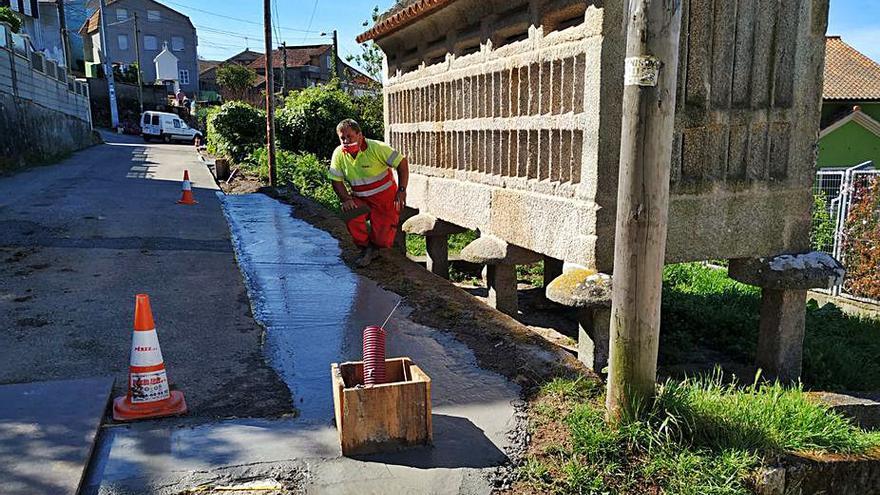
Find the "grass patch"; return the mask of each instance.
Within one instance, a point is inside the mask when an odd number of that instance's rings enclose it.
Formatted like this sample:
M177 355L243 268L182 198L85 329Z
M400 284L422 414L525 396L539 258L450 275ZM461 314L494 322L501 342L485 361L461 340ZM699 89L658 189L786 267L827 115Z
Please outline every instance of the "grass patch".
M617 427L609 426L604 419L604 399L599 385L583 380L556 380L546 385L531 405L530 425L534 442L520 473L517 490L538 493L644 493L707 494L751 494L752 475L765 458L787 452L860 454L880 445L880 434L863 432L825 406L810 402L801 389L761 383L746 385L725 382L719 370L712 375L677 381L669 381L658 387L656 403L639 415L639 420ZM546 439L555 432L557 436L547 445Z
M761 291L757 288L739 283L727 277L726 271L703 266L698 263L665 266L661 318L660 361L668 365L687 362L687 351L697 346L716 350L733 360L745 363L753 362L757 340ZM846 315L832 305L820 307L811 302L807 306L804 348L803 380L809 387L830 390L870 391L880 389L880 362L875 357L880 354L880 321ZM852 363L862 363L859 367Z

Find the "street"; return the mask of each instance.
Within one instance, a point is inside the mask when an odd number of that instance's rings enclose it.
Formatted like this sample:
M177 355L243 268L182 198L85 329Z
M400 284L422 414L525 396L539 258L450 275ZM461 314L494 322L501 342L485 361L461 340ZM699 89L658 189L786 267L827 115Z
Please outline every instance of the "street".
M171 386L183 391L191 409L186 416L123 425L105 415L79 492L86 494L156 493L172 495L192 489L254 481L278 484L275 493L379 493L388 488L407 493L484 493L491 491L492 479L524 437L518 387L499 374L480 369L471 350L452 336L409 320L410 307L401 306L388 324L388 355L412 357L432 379L434 446L356 459L341 457L333 413L329 364L361 358L361 330L367 325L380 323L401 298L345 266L337 241L329 234L291 216L291 207L261 194L223 196L189 145L145 144L130 137L104 134L107 143L80 152L61 163L0 179L3 273L0 283L0 311L8 325L0 337L1 384L111 375L115 378L114 397L126 392L135 293L149 293ZM197 206L178 206L183 170L189 170ZM15 473L27 486L51 486L49 480L31 470Z
M84 150L56 165L32 169L0 180L0 313L2 319L0 384L109 375L115 376L114 397L126 393L135 293L149 293L170 381L185 393L192 417L273 417L293 412L289 391L265 362L261 348L264 330L252 319L247 298L229 239L229 231L215 195L217 188L208 169L188 145L145 144L137 137L103 134L108 143ZM189 169L198 206L178 206L184 169Z

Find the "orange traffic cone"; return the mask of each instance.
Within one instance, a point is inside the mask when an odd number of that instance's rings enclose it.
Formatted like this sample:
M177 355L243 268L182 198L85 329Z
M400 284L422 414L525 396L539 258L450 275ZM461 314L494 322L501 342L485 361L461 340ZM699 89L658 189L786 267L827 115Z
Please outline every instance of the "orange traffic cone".
M114 399L113 416L115 420L124 421L177 415L186 413L187 409L183 393L179 391L170 391L165 368L150 307L149 296L145 294L137 294L136 301L134 328L130 364L128 395Z
M187 205L194 205L199 203L193 199L191 184L188 173L188 170L185 170L183 179L182 188L182 198L176 203Z

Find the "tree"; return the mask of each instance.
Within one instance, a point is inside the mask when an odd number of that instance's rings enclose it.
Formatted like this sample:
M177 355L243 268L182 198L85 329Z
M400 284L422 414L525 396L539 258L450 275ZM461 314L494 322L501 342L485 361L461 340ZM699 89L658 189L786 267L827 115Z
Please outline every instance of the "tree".
M224 98L230 100L246 100L250 89L257 77L256 72L252 69L241 65L230 63L226 63L217 67L216 72L216 81L219 87L224 90Z
M358 55L350 55L346 57L346 61L354 63L361 67L368 75L377 80L381 80L382 70L382 60L383 58L381 49L372 40L361 44L362 54ZM376 22L379 17L379 9L376 5L371 13L372 21L364 21L362 26L367 27Z
M20 31L22 22L20 18L17 13L13 11L8 7L0 7L0 22L3 22L9 24L12 32L17 33Z

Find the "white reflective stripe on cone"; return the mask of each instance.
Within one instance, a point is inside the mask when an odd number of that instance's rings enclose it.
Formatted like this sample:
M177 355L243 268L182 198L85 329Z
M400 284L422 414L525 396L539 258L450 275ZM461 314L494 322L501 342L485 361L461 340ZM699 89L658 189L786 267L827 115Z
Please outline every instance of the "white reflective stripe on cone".
M395 183L392 181L390 181L374 189L367 191L352 191L352 195L359 197L368 197L389 189Z
M190 181L186 180L184 180L183 183L183 190L191 190L191 185Z
M155 366L163 363L163 359L160 348L156 331L155 329L148 331L133 331L131 358L131 366L143 367L150 366Z
M159 370L159 371L143 373L130 373L130 380L129 387L132 403L143 403L159 401L170 398L170 392L167 377L165 370Z

